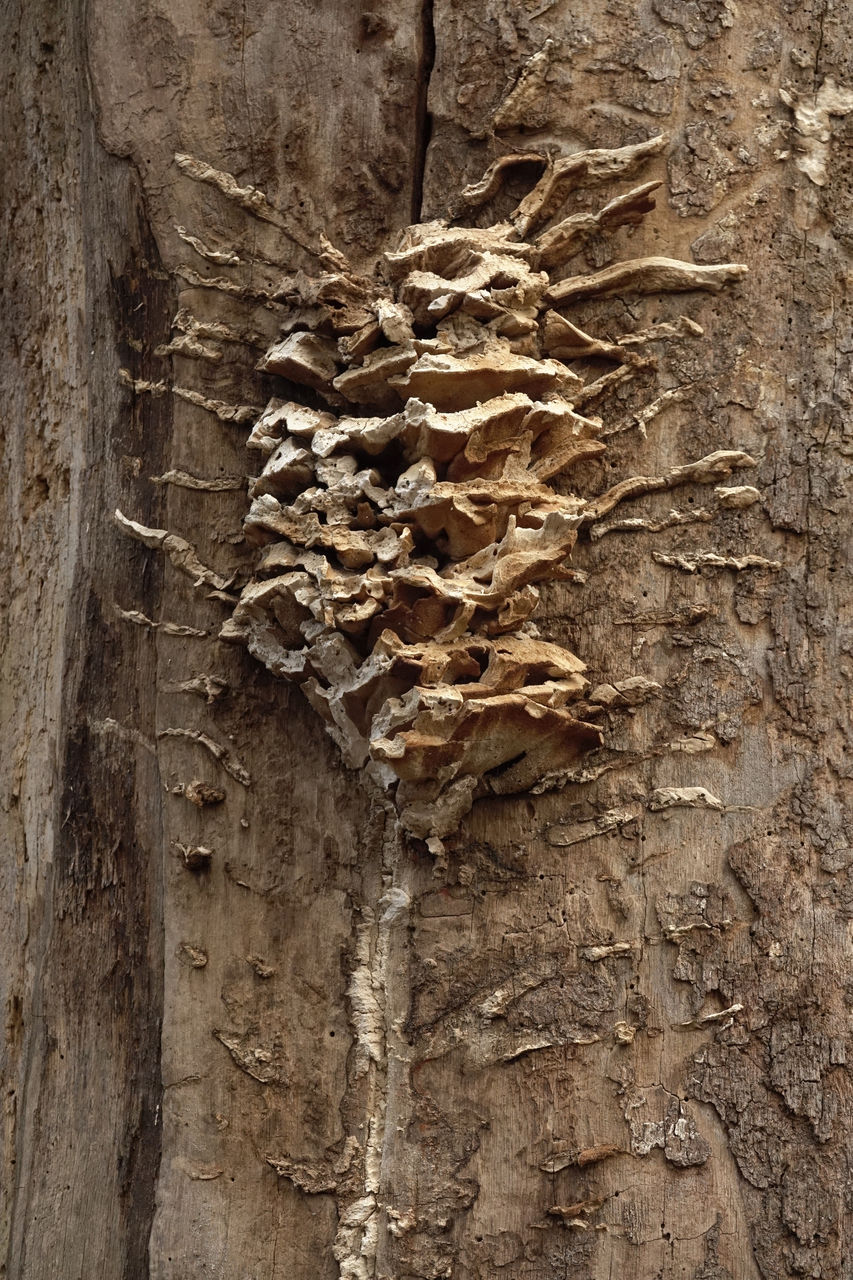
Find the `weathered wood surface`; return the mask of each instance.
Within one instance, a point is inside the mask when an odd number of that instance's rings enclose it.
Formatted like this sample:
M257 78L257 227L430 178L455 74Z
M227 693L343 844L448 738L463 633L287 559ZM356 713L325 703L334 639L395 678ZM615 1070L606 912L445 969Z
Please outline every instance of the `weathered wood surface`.
M11 9L4 69L4 334L2 751L5 1273L10 1277L440 1277L690 1277L695 1280L849 1275L851 1098L847 1063L850 950L848 420L851 57L844 9L706 4L393 4L373 13L347 5L94 3ZM131 395L118 377L169 378L219 399L257 401L253 357L234 346L220 366L154 355L177 308L263 329L265 314L172 274L182 262L214 275L175 232L176 224L251 259L275 245L265 228L174 168L174 151L196 154L266 191L302 233L321 229L362 263L420 208L431 217L505 149L623 145L665 129L673 135L655 215L615 240L619 258L652 255L747 263L752 271L733 293L593 302L571 316L605 337L688 313L706 334L661 348L659 385L685 389L647 429L622 433L572 477L588 493L728 447L752 453L762 502L659 532L620 528L574 551L588 583L549 587L540 628L588 662L595 683L639 674L662 684L662 697L609 724L613 768L583 786L477 804L440 878L422 847L399 845L391 818L341 761L307 704L215 635L228 610L114 528L112 509L188 537L225 577L243 562L241 490L199 491L149 481L175 468L208 478L246 475L245 431L182 401ZM646 497L625 513L658 522L707 501L701 487ZM202 744L168 729L202 732L241 762L252 784L232 778ZM782 571L700 566L689 557L704 553L781 561ZM223 803L198 807L181 788L198 779L225 792ZM612 241L592 239L582 269L608 267ZM612 401L623 420L648 399L649 384ZM189 867L182 849L210 848L209 867ZM208 676L211 701L178 685ZM310 264L295 244L287 266Z

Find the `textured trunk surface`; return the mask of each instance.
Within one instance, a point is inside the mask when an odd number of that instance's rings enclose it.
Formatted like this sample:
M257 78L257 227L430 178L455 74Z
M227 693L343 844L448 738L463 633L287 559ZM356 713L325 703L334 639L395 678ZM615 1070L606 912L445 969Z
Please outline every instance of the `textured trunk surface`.
M3 1068L2 1273L12 1280L437 1278L743 1280L850 1276L851 755L850 411L851 59L849 5L654 1L393 0L373 12L347 2L4 3L2 263L3 492L0 639ZM216 635L229 610L116 528L112 511L184 535L224 577L244 566L245 489L195 490L151 480L175 469L210 478L247 476L246 431L176 397L133 395L120 376L181 384L227 402L263 403L270 390L237 344L217 366L157 354L178 308L273 335L268 312L176 273L228 274L197 256L175 228L238 251L244 285L270 240L248 213L175 168L174 152L190 153L267 192L300 240L324 233L363 266L409 222L445 214L449 198L506 150L619 146L669 132L656 211L636 230L590 239L576 271L642 255L749 264L750 274L730 292L594 301L571 317L607 337L689 314L705 335L660 346L656 381L617 389L606 412L624 424L660 387L683 392L642 430L617 432L604 455L570 473L585 495L727 448L751 453L760 503L726 508L701 484L645 497L619 512L666 528L623 527L579 542L571 562L589 578L548 587L536 621L587 663L593 685L640 675L662 686L658 699L602 721L607 746L587 780L539 795L478 800L440 867L340 756L303 697ZM221 804L193 804L193 781L222 789ZM223 768L206 739L244 766L250 785ZM764 557L743 569L694 557ZM286 266L312 266L294 240Z

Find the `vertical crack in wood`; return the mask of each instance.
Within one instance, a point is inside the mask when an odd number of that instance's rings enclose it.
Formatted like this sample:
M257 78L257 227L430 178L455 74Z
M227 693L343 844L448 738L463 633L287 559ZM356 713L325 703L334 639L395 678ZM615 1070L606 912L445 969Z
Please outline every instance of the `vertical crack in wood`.
M435 60L436 49L434 15L434 0L422 0L416 101L414 164L411 215L413 224L419 222L422 216L423 193L428 150L432 132L432 119L428 104L430 83Z

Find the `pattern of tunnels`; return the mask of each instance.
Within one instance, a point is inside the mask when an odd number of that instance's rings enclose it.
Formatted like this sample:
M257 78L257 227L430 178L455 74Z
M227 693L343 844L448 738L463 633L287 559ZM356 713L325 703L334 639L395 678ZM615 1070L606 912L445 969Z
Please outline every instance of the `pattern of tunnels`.
M566 564L581 527L591 525L625 498L687 482L713 482L754 461L739 451L722 451L657 476L636 476L593 498L557 492L548 482L606 448L594 406L611 385L643 365L643 343L701 330L686 318L608 343L589 335L564 314L581 300L618 295L723 288L746 271L738 265L698 266L658 256L620 263L595 273L571 274L570 264L590 237L639 222L653 206L654 181L634 187L592 212L558 217L572 192L635 173L666 147L661 137L632 146L540 159L540 176L506 221L482 229L444 220L411 226L377 259L373 275L360 274L324 237L317 255L320 272L287 276L272 296L286 307L280 334L257 368L282 380L282 393L251 419L248 447L259 460L244 527L257 559L221 636L243 644L273 672L298 684L325 722L350 768L366 769L395 802L403 828L438 850L480 794L521 792L563 772L601 740L583 661L560 646L540 639L534 620L541 582L573 576ZM281 218L262 193L187 155L176 162L191 178L211 184L268 223ZM532 162L529 154L505 155L461 195L458 208L470 211L490 200L512 172ZM613 362L613 370L587 384L569 365L590 356ZM181 557L173 536L122 520L128 531ZM201 341L191 316L176 317L178 350Z

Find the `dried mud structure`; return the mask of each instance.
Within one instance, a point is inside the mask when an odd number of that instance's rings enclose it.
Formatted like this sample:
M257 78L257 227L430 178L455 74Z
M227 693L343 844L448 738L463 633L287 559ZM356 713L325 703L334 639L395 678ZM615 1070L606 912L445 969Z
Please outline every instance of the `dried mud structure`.
M538 165L540 177L505 221L481 228L442 220L406 227L395 246L379 254L371 277L360 273L325 239L317 251L320 273L287 276L269 297L286 308L280 334L257 368L281 380L282 392L261 411L211 402L184 388L171 389L232 421L252 423L247 445L260 463L243 529L257 550L253 571L237 599L182 538L117 517L128 533L165 550L179 567L234 605L221 638L242 643L275 674L298 684L325 722L349 767L366 770L394 799L404 831L426 840L436 854L478 795L512 793L557 784L581 754L601 743L596 719L604 706L635 704L657 688L648 681L627 679L591 690L579 657L540 638L534 621L541 583L573 576L566 564L582 526L592 527L624 499L690 482L715 482L754 461L741 451L720 451L657 476L638 475L593 498L570 491L574 464L604 451L608 429L594 410L603 394L647 364L643 344L701 329L686 318L606 343L588 334L566 315L586 300L628 294L720 289L745 273L739 265L697 266L659 256L623 262L592 274L573 274L572 261L590 238L639 221L654 205L655 181L633 187L594 213L560 215L573 192L634 174L666 147L662 136L637 145L554 157L507 154L461 194L457 212L483 207L523 166ZM284 220L260 192L189 156L178 155L179 168L286 232ZM210 340L230 335L181 311L171 349L205 358ZM611 369L586 384L570 365L589 358L611 362ZM233 263L179 227L184 239L215 262ZM720 490L724 506L753 489ZM226 295L239 285L213 280Z

